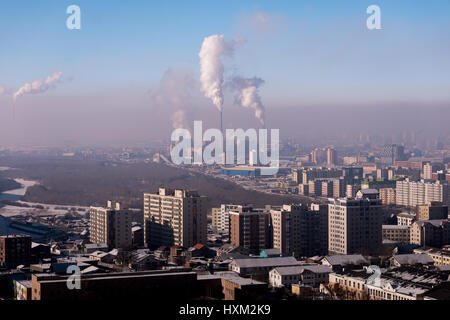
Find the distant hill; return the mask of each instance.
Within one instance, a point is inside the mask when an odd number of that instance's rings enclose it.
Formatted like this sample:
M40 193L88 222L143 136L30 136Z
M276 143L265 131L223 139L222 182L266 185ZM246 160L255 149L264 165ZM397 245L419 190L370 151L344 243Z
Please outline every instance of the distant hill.
M10 190L21 188L21 184L11 179L5 178L0 178L0 193Z
M161 186L173 188L184 188L192 190L198 190L200 194L208 196L210 208L223 203L253 204L261 207L266 204L279 205L286 203L299 203L303 199L298 196L267 195L259 192L248 191L233 183L201 174L194 174L184 169L170 167L163 164L129 164L95 161L65 160L36 160L15 163L15 167L21 169L17 172L24 178L40 182L40 184L29 188L24 198L25 201L55 204L88 206L93 205L104 205L108 199L115 199L135 208L142 208L143 192L155 192Z

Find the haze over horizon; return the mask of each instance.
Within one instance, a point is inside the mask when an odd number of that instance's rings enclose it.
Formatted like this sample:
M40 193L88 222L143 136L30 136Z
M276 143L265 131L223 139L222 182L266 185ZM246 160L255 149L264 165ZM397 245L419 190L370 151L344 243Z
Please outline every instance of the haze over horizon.
M153 2L126 5L121 3L78 1L82 14L82 30L68 30L65 26L69 1L50 1L42 4L5 0L0 5L0 40L5 50L0 50L0 146L64 145L71 143L82 145L130 144L169 139L174 126L174 114L181 110L181 124L188 127L195 120L203 120L206 127L219 127L218 110L201 91L199 54L205 37L222 34L227 43L233 43L233 53L221 56L223 64L224 128L261 127L260 121L255 118L254 104L244 104L232 83L233 79L262 79L253 89L253 100L265 108L265 121L268 128L279 128L281 137L297 138L305 143L331 143L337 135L357 136L361 133L395 135L420 125L424 140L448 135L450 130L445 120L450 118L449 70L450 26L446 13L450 11L450 4L435 0L412 6L410 1L376 1L382 11L382 30L369 31L366 27L366 9L373 1L347 1L343 4L327 1L318 4L313 1L274 1L211 3L204 1L174 4Z

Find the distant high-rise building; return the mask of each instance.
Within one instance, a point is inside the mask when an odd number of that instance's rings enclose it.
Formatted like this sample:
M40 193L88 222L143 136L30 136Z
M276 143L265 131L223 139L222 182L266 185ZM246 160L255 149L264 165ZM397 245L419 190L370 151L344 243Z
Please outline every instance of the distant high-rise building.
M230 219L230 240L231 244L248 250L252 253L258 253L263 249L271 247L270 230L269 231L270 217L268 211L253 208L249 206L238 206L237 209L229 211Z
M400 145L396 145L395 144L391 145L388 145L384 147L384 149L383 153L381 157L382 162L388 164L394 164L396 160L397 161L403 161L405 160L404 147Z
M317 155L317 149L313 149L315 150L312 150L311 155L311 162L315 164L319 163L318 162Z
M432 172L432 167L431 163L425 163L423 167L423 178L426 180L430 180L432 179L432 175L433 171Z
M334 166L336 164L337 158L337 154L336 150L332 148L328 148L327 151L327 165L330 166Z
M327 254L328 229L328 210L327 205L312 204L310 208L300 205L285 205L279 210L270 210L273 232L273 247L278 248L283 255L293 255L299 257L310 257L316 255L323 255Z
M258 160L257 155L257 151L253 149L249 153L249 165L252 166L258 165L257 158Z
M377 170L377 179L388 179L388 169L380 168L378 169Z
M25 235L4 235L0 237L0 265L9 268L14 268L20 265L28 265L31 261L31 249L32 243L31 236Z
M303 182L302 183L302 178L301 174L303 174L297 169L293 169L292 173L293 175L293 182L297 184L298 186L298 184L302 184Z
M333 181L322 181L322 188L321 193L322 197L333 197L333 189L334 191L333 185Z
M434 183L422 181L410 181L408 178L403 181L396 181L396 204L403 206L415 207L418 205L424 205L430 202L440 202L444 204L449 204L450 196L449 194L450 190L448 183L442 183L438 182Z
M331 181L333 181L333 193L332 197L335 198L337 198L344 197L346 192L345 187L346 187L345 182L343 178L339 179L335 179Z
M212 208L211 211L211 221L212 227L216 230L218 230L219 224L218 220L219 218L220 208Z
M152 248L162 246L168 246L177 245L186 247L190 247L198 243L206 244L207 222L207 197L201 196L195 191L188 191L179 189L173 190L166 188L160 188L157 194L144 193L144 236L146 245Z
M321 164L326 163L327 159L327 149L323 148L317 148L311 151L311 162L315 164Z
M215 220L215 226L216 230L222 234L227 235L229 235L230 231L230 211L237 210L238 210L239 206L240 205L226 204L222 204L220 208L213 208L214 212L213 219L213 223Z
M131 226L132 220L131 211L124 209L122 209L120 203L112 201L108 201L106 208L98 207L90 207L89 216L90 217L89 224L89 229L90 241L93 243L105 243L111 248L120 248L127 249L132 246Z
M382 202L383 205L395 205L396 203L396 196L395 189L393 188L380 188L379 190L380 198Z
M438 202L430 202L426 205L421 205L417 206L417 220L433 220L448 219L448 205L443 205L442 203Z
M329 211L329 220L328 224L329 232L329 252L333 254L353 254L357 253L366 254L376 253L381 248L382 242L382 206L381 201L378 196L378 190L366 189L358 192L356 198L352 199L343 198L337 199L330 199L328 207Z

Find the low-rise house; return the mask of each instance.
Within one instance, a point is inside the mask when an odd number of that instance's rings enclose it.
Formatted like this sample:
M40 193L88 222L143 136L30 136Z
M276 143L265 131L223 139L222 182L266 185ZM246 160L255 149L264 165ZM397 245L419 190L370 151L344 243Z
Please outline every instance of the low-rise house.
M164 265L165 264L165 260L158 259L155 255L145 251L146 250L139 250L132 253L130 259L129 267L134 270L139 271L143 271L148 270L157 269Z
M189 260L193 258L197 258L202 257L207 259L216 257L217 252L202 244L197 244L188 249L186 254L187 256L188 261Z
M113 263L116 257L117 256L115 256L108 252L100 251L94 251L89 255L89 259L92 260L97 261L101 261L107 263Z
M332 268L333 272L340 272L344 270L361 268L364 266L368 266L369 264L368 260L358 253L354 255L336 255L326 256L322 259L321 264Z
M268 288L266 283L258 281L251 279L239 277L223 277L221 280L223 289L224 299L227 300L239 301L245 299L264 299Z
M434 263L433 259L432 259L426 254L402 254L398 255L394 255L391 259L391 265L397 267L405 266L424 265L433 265Z
M269 271L277 267L296 266L303 264L297 260L293 257L277 257L275 258L260 258L240 259L236 259L231 262L229 267L231 271L235 272L242 276L251 276L264 281L268 279Z
M450 253L449 246L444 246L443 249L438 249L425 247L421 248L414 249L414 253L419 254L426 254L434 261L434 265L439 266L450 266Z
M299 284L314 287L318 287L322 283L328 283L328 276L332 271L330 267L321 265L303 265L305 266L282 267L275 268L269 272L269 284L273 287L288 287L293 284Z
M271 249L265 249L260 252L260 258L276 257L280 257L281 255L280 249L278 248L273 248Z
M102 251L107 252L109 249L108 245L105 243L89 243L84 245L84 250L83 248L84 253L88 254L92 253L96 251Z
M31 247L31 252L30 250L31 256L31 262L34 263L38 263L44 259L47 259L51 257L51 250L50 246L51 245L32 242Z

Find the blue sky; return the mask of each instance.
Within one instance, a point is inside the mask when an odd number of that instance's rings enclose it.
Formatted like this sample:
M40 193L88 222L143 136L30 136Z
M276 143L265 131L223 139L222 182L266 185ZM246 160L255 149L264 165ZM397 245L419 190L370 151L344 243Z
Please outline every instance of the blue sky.
M204 36L224 33L226 37L243 36L248 42L236 51L235 57L227 62L229 68L247 76L260 76L267 82L261 93L269 107L275 103L293 105L301 101L316 103L335 101L342 103L391 100L410 101L449 101L450 41L450 2L446 0L410 1L399 0L293 1L239 1L235 0L155 1L50 0L44 1L2 0L0 4L0 85L15 89L27 82L43 78L55 71L61 71L67 81L46 95L93 95L121 90L130 94L145 94L146 90L156 85L168 68L187 68L198 74L198 55ZM66 8L72 4L80 5L82 14L82 31L66 30ZM382 30L370 31L366 29L366 8L372 4L380 5L382 12ZM259 25L252 22L257 13L263 13L269 19L267 24Z

